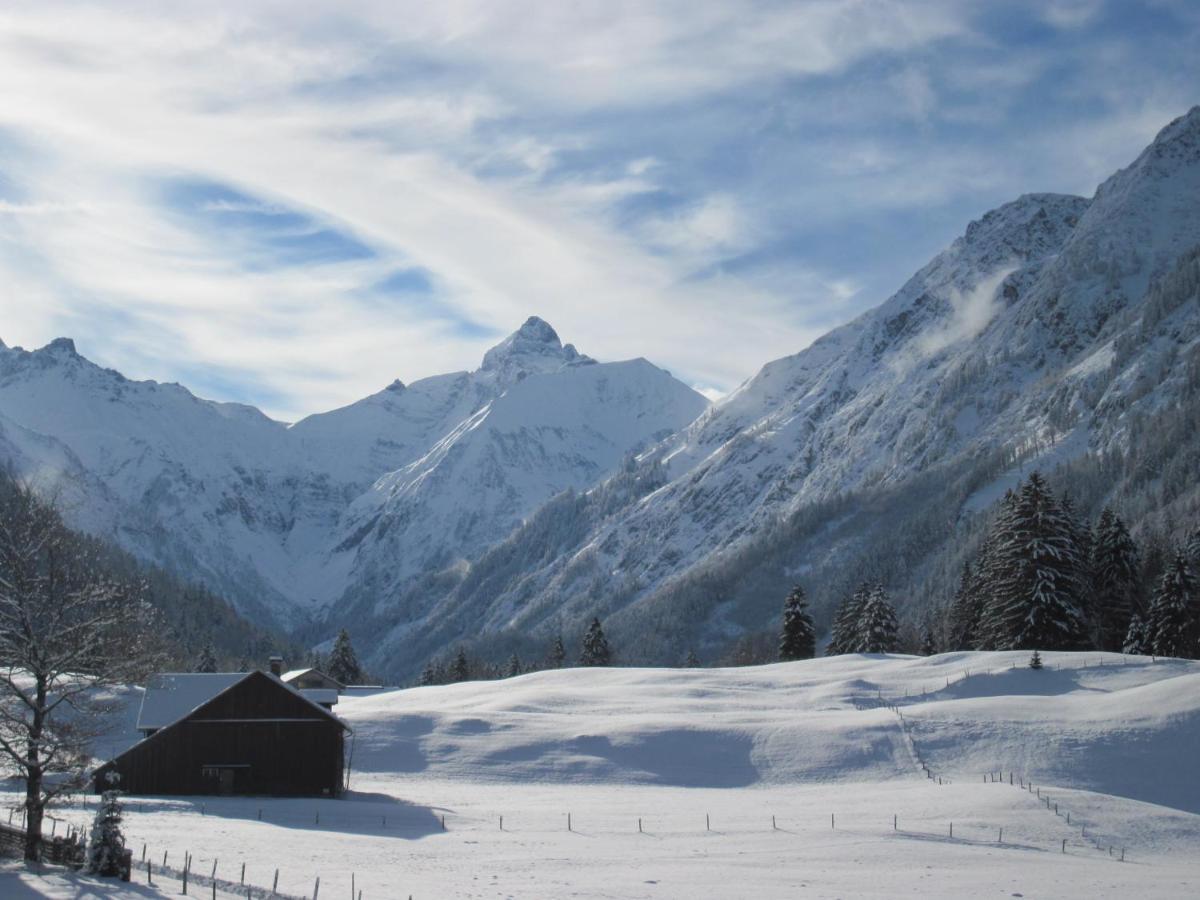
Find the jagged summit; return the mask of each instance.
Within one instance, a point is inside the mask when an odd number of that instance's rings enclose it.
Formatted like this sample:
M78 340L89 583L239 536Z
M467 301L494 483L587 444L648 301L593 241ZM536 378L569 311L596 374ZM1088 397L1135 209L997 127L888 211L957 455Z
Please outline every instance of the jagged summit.
M563 345L557 333L551 325L537 316L531 316L521 327L487 352L484 356L481 367L481 372L494 372L504 380L515 380L535 372L553 372L565 366L593 363L592 359L579 353L572 344Z
M72 355L77 355L76 347L74 342L71 338L63 337L59 337L50 342L42 348L43 351L53 353L66 353Z

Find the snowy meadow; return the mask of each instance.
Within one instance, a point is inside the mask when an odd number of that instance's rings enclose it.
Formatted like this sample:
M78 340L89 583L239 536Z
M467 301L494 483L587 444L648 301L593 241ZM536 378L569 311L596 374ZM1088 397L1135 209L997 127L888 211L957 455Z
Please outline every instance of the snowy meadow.
M190 853L191 895L211 897L208 876L232 887L216 896L247 896L239 881L269 890L296 897L345 897L352 888L369 898L472 897L554 898L1010 896L1039 897L1189 897L1200 887L1200 791L1192 770L1200 735L1200 663L1102 654L1047 653L1045 670L1031 671L1023 652L974 652L923 658L857 655L737 669L579 669L537 673L507 680L344 696L336 710L355 728L350 792L341 800L249 798L128 798L126 833L136 858L152 863L153 890L142 864L123 893L107 884L97 896L180 895L179 870ZM0 876L5 896L89 896L87 883L7 869ZM64 826L90 817L77 802L55 812Z

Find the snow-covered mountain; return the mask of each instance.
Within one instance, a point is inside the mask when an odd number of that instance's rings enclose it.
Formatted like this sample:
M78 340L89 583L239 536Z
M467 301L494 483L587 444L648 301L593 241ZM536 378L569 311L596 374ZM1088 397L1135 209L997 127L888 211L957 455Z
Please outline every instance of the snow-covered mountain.
M355 583L389 584L431 565L451 565L509 533L528 514L561 489L585 489L615 470L623 458L686 425L707 406L702 396L643 360L600 364L562 343L546 322L534 317L486 355L481 369L393 385L357 403L286 426L250 407L202 400L180 386L131 381L82 358L71 341L62 338L34 352L0 346L0 453L20 473L63 496L68 517L83 528L111 536L138 555L209 583L254 616L292 625L310 620Z
M787 582L801 577L821 606L867 572L903 592L901 605L917 606L962 522L990 505L1024 470L1142 450L1200 405L1200 106L1166 127L1136 161L1104 182L1092 198L1030 193L979 218L887 301L792 356L773 362L715 406L644 360L600 364L580 354L535 317L487 354L480 369L392 385L356 404L285 426L248 407L199 400L180 386L131 381L87 362L63 339L34 352L0 347L0 453L20 470L59 486L84 526L111 534L138 554L209 582L254 615L300 625L315 640L348 623L376 671L403 677L455 642L477 641L491 653L536 653L559 631L572 635L593 615L603 615L626 661L674 661L690 646L714 653L738 635L772 623ZM1200 456L1200 434L1179 433L1140 474L1113 470L1089 500L1117 498L1132 485L1159 498L1134 510L1141 517L1200 505L1200 494L1146 484Z
M900 584L913 584L912 569L924 563L940 536L919 523L923 510L954 490L961 493L937 528L994 500L1025 465L1053 466L1074 458L1129 448L1130 424L1194 393L1200 347L1200 113L1199 107L1167 126L1137 160L1101 185L1092 199L1050 194L1028 194L981 217L887 301L793 356L776 360L686 428L640 457L640 473L625 471L568 509L559 500L476 563L475 572L445 598L422 649L433 649L459 634L538 635L544 644L559 628L572 632L592 612L608 615L633 659L676 660L687 646L713 645L774 619L788 579L820 571L825 578L844 559L843 583L860 577L864 561L886 556ZM874 530L881 520L898 527L885 535ZM413 646L415 637L405 630L399 643Z

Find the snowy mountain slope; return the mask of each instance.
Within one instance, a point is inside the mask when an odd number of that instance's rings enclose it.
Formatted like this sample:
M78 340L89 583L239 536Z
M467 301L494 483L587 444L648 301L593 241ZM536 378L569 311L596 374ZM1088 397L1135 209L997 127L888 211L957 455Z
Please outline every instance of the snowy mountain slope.
M1200 824L1189 753L1200 736L1200 698L1190 687L1200 675L1200 663L1108 655L1048 653L1043 671L1030 672L1026 653L949 653L928 658L853 655L765 666L718 669L566 669L499 681L343 695L336 709L355 729L349 790L342 798L126 797L124 828L130 847L146 842L158 888L177 897L182 889L157 863L192 853L193 893L213 870L236 884L271 885L290 896L310 896L319 874L322 896L355 887L371 897L505 896L542 898L769 897L1023 896L1176 898L1196 894ZM0 871L0 893L39 896L43 884ZM1142 793L1146 773L1176 791L1159 805ZM54 814L85 828L94 812L73 805ZM1061 808L1057 813L1020 786L1030 779ZM998 770L1014 774L1014 786L983 777ZM82 897L56 882L44 894ZM914 750L944 781L926 778ZM880 704L880 695L898 704L905 720ZM132 741L133 715L121 721Z
M352 578L371 584L366 598L377 610L398 615L392 599L405 580L478 556L488 545L502 539L539 505L564 490L584 490L615 469L630 452L658 441L700 414L706 405L699 395L642 359L627 362L576 366L554 374L530 374L457 425L419 459L379 479L348 511L342 531L346 536L338 551L356 554Z
M534 317L487 355L479 371L424 378L407 387L398 383L353 405L285 426L249 407L204 401L177 385L135 382L90 363L64 338L34 352L0 347L0 448L21 470L45 474L47 490L70 481L79 496L77 524L103 528L134 553L206 582L258 617L294 625L345 591L362 554L354 535L365 520L394 522L418 509L439 527L425 530L420 559L453 560L506 533L513 523L563 487L586 488L614 469L624 455L687 424L707 405L699 395L643 361L601 365L560 342L550 325ZM491 448L470 451L469 423L485 420ZM394 578L384 557L367 568L372 577ZM489 497L490 506L469 511L463 497ZM464 479L478 474L469 495L462 494ZM461 512L458 526L446 525Z
M587 522L565 541L548 538L537 521L492 552L536 560L538 543L553 545L545 562L498 580L458 585L440 615L485 635L535 634L541 642L593 612L609 615L626 644L642 641L650 626L663 645L634 647L630 660L674 660L689 644L716 645L745 628L765 625L763 600L703 586L708 572L720 567L751 579L756 560L770 554L775 571L770 616L789 578L845 553L899 557L888 536L872 532L873 518L898 524L952 486L984 490L979 480L1006 460L1049 465L1127 445L1129 421L1138 413L1168 408L1187 388L1185 359L1195 359L1200 335L1193 248L1200 247L1200 106L1166 127L1134 163L1103 183L1092 200L1052 194L1029 194L980 218L888 301L797 354L775 362L642 459L645 466L665 467L670 479L652 491L632 494L623 509L583 510ZM791 549L776 546L790 524L820 508L829 511L824 527L815 523ZM417 647L424 652L452 637L444 630ZM845 515L855 526L840 532L836 515ZM905 529L903 544L924 538ZM838 504L858 495L858 508Z

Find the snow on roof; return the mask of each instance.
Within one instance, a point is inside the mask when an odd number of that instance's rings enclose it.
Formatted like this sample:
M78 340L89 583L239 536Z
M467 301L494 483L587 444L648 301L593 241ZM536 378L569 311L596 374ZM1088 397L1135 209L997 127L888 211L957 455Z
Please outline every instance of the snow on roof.
M331 683L336 685L343 686L337 679L325 672L314 667L302 669L289 671L280 676L281 680L286 683L290 683L295 680L303 676L314 674Z
M153 676L148 680L136 726L138 730L158 729L163 728L184 717L190 712L248 676L249 673L160 673Z

